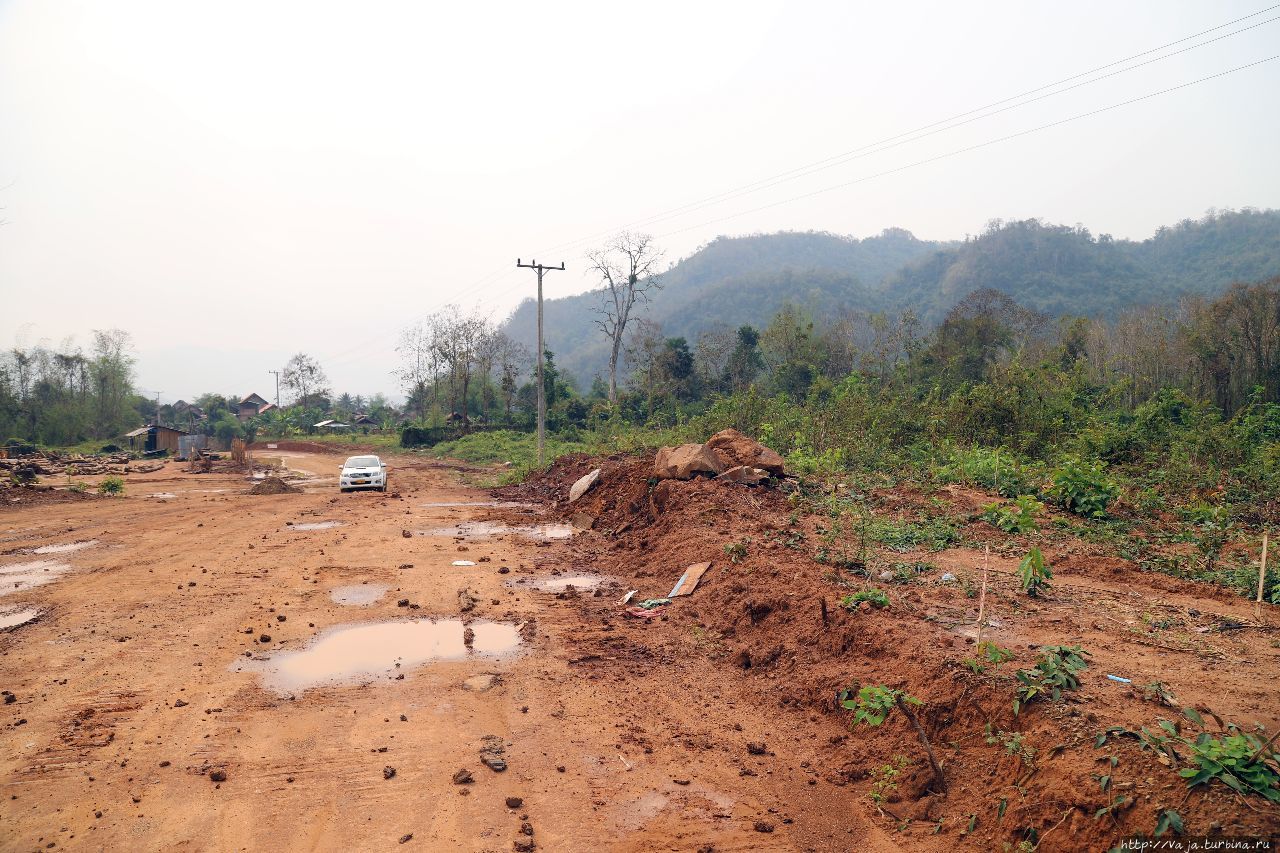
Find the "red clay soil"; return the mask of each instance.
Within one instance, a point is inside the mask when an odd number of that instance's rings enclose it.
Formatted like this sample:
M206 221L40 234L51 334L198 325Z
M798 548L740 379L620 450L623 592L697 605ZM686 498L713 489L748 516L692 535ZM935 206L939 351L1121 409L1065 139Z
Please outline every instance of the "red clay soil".
M35 506L97 500L104 497L92 492L77 492L66 489L59 489L20 487L0 488L0 511L7 509L17 509Z
M820 519L799 514L782 489L751 488L710 480L652 482L652 457L574 455L522 483L495 491L501 499L540 502L593 528L572 541L577 568L613 576L642 599L666 596L685 567L707 559L714 563L693 596L679 599L653 622L626 618L614 597L578 597L584 625L607 625L580 637L581 663L608 680L645 665L660 680L664 661L697 659L709 678L746 679L762 703L778 705L777 740L827 744L825 766L813 768L816 784L836 786L838 807L867 814L907 849L1016 849L1024 841L1041 850L1108 850L1129 835L1151 835L1164 808L1178 811L1190 835L1272 836L1280 832L1280 810L1257 796L1244 800L1218 781L1189 790L1176 773L1130 737L1095 746L1095 738L1110 727L1154 728L1160 718L1183 722L1181 707L1198 707L1244 727L1280 727L1280 637L1273 614L1256 623L1250 603L1219 588L1144 572L1090 544L1053 534L1037 541L1054 569L1053 587L1042 599L1027 598L1013 574L1029 538L1008 536L980 522L965 527L965 539L993 542L985 638L1013 651L1014 660L976 675L962 661L972 658L983 553L973 548L882 555L895 562L929 564L904 582L868 579L815 561ZM947 791L936 784L916 733L897 711L879 728L851 727L851 714L837 705L837 691L862 684L900 688L924 701L917 714L945 770ZM1079 690L1014 711L1015 670L1032 668L1041 645L1079 645L1092 654ZM960 514L971 513L995 497L955 486L931 495ZM922 504L922 495L902 489L876 494L877 513L903 516ZM878 808L869 798L874 773L898 757L910 762ZM889 608L848 610L838 604L842 595L874 585L889 594ZM603 471L598 485L573 505L567 503L569 486L596 466ZM1141 686L1160 681L1177 699L1173 708L1145 695ZM707 717L731 732L733 710L708 706ZM1006 733L1020 733L1034 754L1006 747ZM731 563L724 546L745 543L747 555ZM628 632L611 630L619 619Z

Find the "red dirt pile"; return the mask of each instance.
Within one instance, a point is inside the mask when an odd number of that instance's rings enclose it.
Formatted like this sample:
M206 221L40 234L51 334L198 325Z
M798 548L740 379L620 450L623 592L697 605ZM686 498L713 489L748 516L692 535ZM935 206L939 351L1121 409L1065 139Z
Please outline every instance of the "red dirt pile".
M288 484L278 477L267 477L248 490L248 494L259 495L267 495L290 494L300 493L301 490Z
M823 739L831 745L824 781L848 788L852 807L882 814L886 830L908 832L913 849L951 849L959 840L982 850L1016 849L1024 841L1042 850L1106 850L1128 835L1151 835L1161 810L1177 809L1190 834L1269 835L1280 831L1280 813L1256 796L1247 807L1220 782L1188 790L1178 775L1130 738L1095 748L1095 736L1114 725L1134 729L1181 716L1138 688L1156 680L1175 691L1182 705L1199 705L1241 722L1264 720L1274 727L1276 710L1251 677L1233 667L1211 666L1217 651L1153 645L1114 615L1168 606L1169 588L1213 606L1215 600L1202 585L1137 573L1131 566L1124 576L1130 590L1148 589L1150 603L1132 604L1137 593L1087 586L1095 575L1079 541L1058 551L1082 569L1078 588L1060 577L1048 598L1028 599L1010 576L1016 562L996 557L986 612L997 614L984 636L1014 653L1008 663L979 665L970 632L977 621L976 579L982 553L959 548L937 554L891 554L911 577L875 578L821 563L828 518L807 515L795 480L779 480L782 458L741 434L720 434L706 444L664 449L654 456L565 457L520 485L496 490L502 499L543 502L559 515L592 516L591 531L573 540L575 562L616 578L641 599L664 597L686 566L703 560L714 563L690 598L678 598L658 620L628 619L612 598L578 598L584 623L624 627L592 635L578 649L600 669L645 665L660 682L662 660L674 655L705 654L708 666L754 681L763 702L778 703L780 736ZM945 770L949 790L939 791L915 731L899 712L878 727L854 726L836 693L861 685L887 685L922 699L917 715ZM1017 670L1033 668L1041 645L1080 645L1094 654L1077 691L1012 712ZM903 521L923 496L886 489L869 503ZM733 465L765 470L780 488L748 488L719 476ZM900 756L910 762L877 805L867 798L877 772ZM843 604L841 598L874 585L889 596L887 608ZM568 506L569 487L596 467L601 473L593 488ZM971 504L976 496L939 490L927 500ZM1270 660L1265 634L1254 633L1248 654ZM679 460L697 460L710 470L679 470ZM1106 673L1130 675L1132 686L1109 680ZM1115 575L1114 561L1098 561L1105 575ZM1211 617L1182 605L1191 620Z

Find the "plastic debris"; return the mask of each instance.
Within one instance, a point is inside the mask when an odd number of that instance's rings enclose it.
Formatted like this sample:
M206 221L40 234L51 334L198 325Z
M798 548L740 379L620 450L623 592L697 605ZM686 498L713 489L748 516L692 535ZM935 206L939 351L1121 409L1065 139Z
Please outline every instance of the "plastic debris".
M957 577L953 573L947 572L942 575L940 579L943 583L948 583L956 581Z
M647 599L639 603L638 607L646 610L650 610L668 605L672 602L670 598L657 598L655 599Z
M452 562L452 566L473 566L477 564L473 561L465 560L456 560Z
M1126 684L1131 684L1132 680L1131 679L1118 676L1110 674L1107 674L1107 678L1113 681Z
M625 606L638 594L638 590L633 589L629 591L619 600L618 604Z

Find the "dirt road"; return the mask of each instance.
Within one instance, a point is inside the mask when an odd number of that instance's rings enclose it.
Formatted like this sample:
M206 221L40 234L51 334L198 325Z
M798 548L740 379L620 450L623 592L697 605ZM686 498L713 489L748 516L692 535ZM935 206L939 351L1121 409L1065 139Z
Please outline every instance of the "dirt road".
M453 527L493 516L543 521L534 511L471 505L492 500L446 466L392 458L392 494L337 495L333 482L320 480L300 494L249 496L243 475L183 473L177 464L128 480L126 497L7 510L0 514L0 605L15 622L31 607L39 617L0 633L0 688L8 692L0 716L0 847L6 850L80 849L185 850L554 850L892 850L897 846L866 818L851 793L818 775L827 745L732 680L680 655L649 656L625 639L646 626L605 620L585 625L576 590L564 591L563 580L596 567L572 561L561 527L528 536L504 527ZM582 636L619 639L619 654L634 654L626 670L583 667L578 646ZM289 453L288 466L326 476L339 458ZM615 597L616 585L595 578L578 581Z

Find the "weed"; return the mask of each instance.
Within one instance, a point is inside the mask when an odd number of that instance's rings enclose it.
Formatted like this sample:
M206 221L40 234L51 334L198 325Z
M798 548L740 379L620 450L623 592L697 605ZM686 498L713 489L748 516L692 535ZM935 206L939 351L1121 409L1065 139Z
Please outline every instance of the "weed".
M1159 837L1171 830L1178 835L1182 835L1184 832L1183 820L1178 812L1172 809L1164 809L1159 814L1155 831L1155 836Z
M103 479L98 486L98 493L105 495L116 495L123 494L125 487L124 480L120 477L114 476L110 476Z
M1157 681L1148 684L1143 687L1143 698L1149 701L1155 701L1161 704L1171 707L1177 707L1177 701L1174 695L1164 683Z
M1037 750L1025 742L1025 735L1019 732L997 731L992 734L991 725L987 724L986 743L990 745L1001 743L1004 747L1007 754L1017 756L1025 766L1029 767L1033 766Z
M1045 563L1043 555L1039 548L1032 548L1019 564L1018 573L1022 590L1030 597L1038 597L1041 592L1047 591L1050 587L1048 580L1053 576L1050 567Z
M740 562L746 558L748 554L748 549L751 543L751 538L744 537L744 538L736 542L725 545L723 549L725 553L730 559L731 563L736 564Z
M997 528L1007 533L1018 534L1031 533L1038 529L1036 517L1044 508L1044 504L1038 501L1032 495L1022 495L1011 503L1002 505L995 503L987 505L982 513L981 518Z
M955 525L947 520L939 518L930 518L919 522L899 521L881 518L872 518L866 525L866 536L869 540L883 545L895 551L908 551L918 547L923 547L933 551L941 551L959 539L959 534Z
M1060 699L1063 691L1079 689L1079 681L1075 674L1088 667L1085 657L1089 654L1077 646L1043 646L1036 667L1029 671L1019 670L1014 674L1020 683L1013 705L1015 715L1030 702L1046 694L1056 701Z
M843 596L840 600L840 605L851 611L856 610L861 603L865 601L875 608L887 608L890 603L889 599L883 591L877 588L864 589L855 593Z
M1194 709L1186 708L1182 713L1202 731L1193 739L1182 734L1179 725L1166 719L1159 720L1155 731L1144 727L1137 733L1114 728L1099 736L1099 740L1109 734L1136 736L1144 748L1152 750L1162 762L1174 767L1186 760L1191 766L1179 768L1179 774L1191 788L1217 780L1238 793L1258 795L1274 803L1280 803L1280 753L1273 750L1274 737L1266 741L1229 723L1224 726L1224 736L1216 737L1203 729L1203 720ZM1179 750L1179 746L1186 752L1185 757Z
M921 700L901 690L881 685L867 685L859 688L855 694L852 687L840 691L837 698L843 708L854 711L853 725L862 724L880 726L895 708L905 716L915 729L929 760L937 784L944 793L947 788L945 777L923 728L911 706L923 705Z
M896 781L900 775L912 762L904 755L896 755L890 762L872 771L871 776L873 781L867 796L878 806L887 800L892 793L897 791L898 787Z
M68 486L68 490L75 493L85 493L89 490L89 485L82 481L77 481L72 483Z
M1230 538L1233 525L1226 506L1197 503L1187 508L1182 515L1191 524L1190 537L1204 558L1204 567L1206 572L1212 572Z
M998 668L1000 664L1012 659L1013 655L1009 650L999 646L993 642L984 640L976 648L977 658L966 658L961 663L977 674L981 674L985 671L988 664L992 665Z

